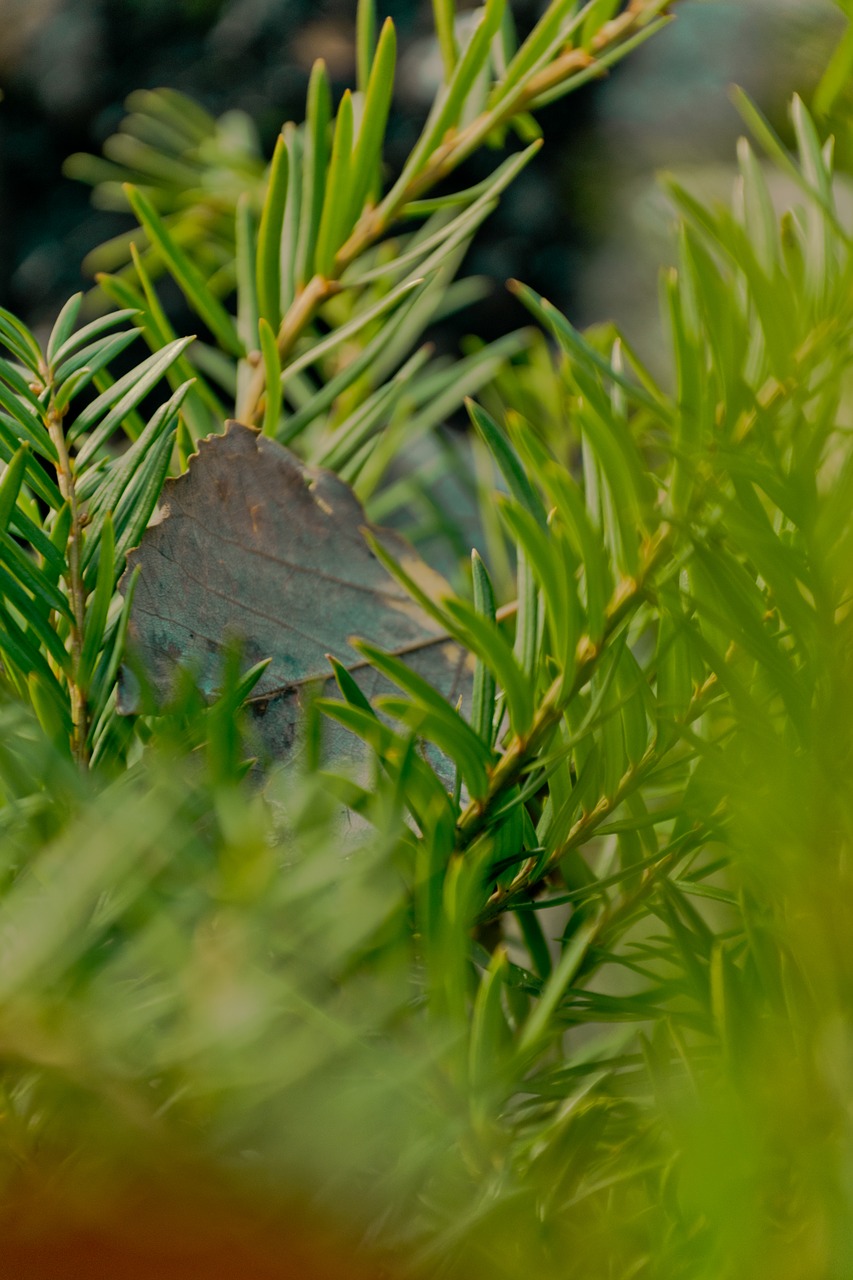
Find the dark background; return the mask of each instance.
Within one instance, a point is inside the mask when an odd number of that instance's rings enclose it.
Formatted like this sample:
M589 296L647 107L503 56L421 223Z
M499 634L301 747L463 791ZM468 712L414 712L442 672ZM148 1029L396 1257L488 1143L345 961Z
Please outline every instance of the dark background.
M353 82L355 0L0 0L0 76L5 96L0 106L0 304L19 312L35 329L50 322L67 296L87 284L79 265L89 249L129 225L131 219L91 209L88 188L61 176L62 161L73 151L97 151L122 118L124 96L134 88L170 85L193 96L214 114L237 108L254 118L267 153L283 120L301 120L310 65L322 53L338 90ZM659 216L648 196L655 167L686 166L706 175L730 163L739 122L724 93L728 81L744 83L783 131L785 102L792 87L809 93L838 30L830 0L684 0L675 23L606 79L541 112L546 141L544 152L505 195L499 210L482 229L465 272L525 279L582 323L612 315L641 329L651 261L661 252L651 225ZM384 0L379 9L397 22L402 62L386 158L392 171L403 162L430 101L430 69L436 61L429 4L414 0ZM518 324L522 315L498 283L489 302L463 318L462 327L490 338ZM512 0L517 25L526 32L545 5L534 0ZM476 180L496 163L494 155L480 155L464 177Z

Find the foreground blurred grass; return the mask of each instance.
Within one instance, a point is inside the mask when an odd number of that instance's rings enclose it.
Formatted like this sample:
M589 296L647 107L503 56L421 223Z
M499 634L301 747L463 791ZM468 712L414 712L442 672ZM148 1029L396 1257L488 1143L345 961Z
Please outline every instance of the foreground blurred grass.
M87 1274L155 1275L376 1275L379 1262L353 1261L351 1240L379 1233L384 1249L431 1274L502 1276L843 1277L853 1268L851 952L851 621L848 613L815 656L815 710L803 743L753 718L729 725L722 750L705 755L694 795L697 812L728 809L726 884L740 900L749 952L739 927L711 958L710 998L720 1043L689 1037L665 1020L600 1091L584 1072L582 1047L571 1053L559 1105L532 1148L517 1117L510 1134L484 1092L477 1125L453 1069L455 1044L424 1019L405 888L410 843L390 785L377 779L371 829L346 830L336 798L320 777L285 773L269 786L269 802L221 776L215 751L185 756L167 733L130 772L107 784L80 777L16 706L2 710L3 876L0 1050L3 1059L2 1166L7 1275L76 1276L68 1258L86 1259ZM845 484L820 533L827 574L850 583L849 489ZM345 1261L324 1255L333 1232L343 1232Z

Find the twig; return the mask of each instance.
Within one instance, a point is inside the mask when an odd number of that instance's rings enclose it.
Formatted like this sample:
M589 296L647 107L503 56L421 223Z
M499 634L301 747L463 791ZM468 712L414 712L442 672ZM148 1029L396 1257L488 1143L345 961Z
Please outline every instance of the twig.
M69 636L72 660L72 670L69 676L69 687L72 722L72 754L79 765L86 765L88 758L87 744L89 725L86 691L80 686L78 679L81 663L84 635L86 594L82 577L80 555L81 523L73 470L62 424L62 415L51 401L46 418L46 425L58 457L56 468L58 485L61 495L69 503L70 523L67 547L68 584L72 613Z
M603 637L596 645L587 637L582 637L577 649L577 665L572 682L568 686L563 675L554 680L543 699L530 730L526 735L514 737L491 773L486 795L470 802L462 814L457 825L457 848L465 849L487 827L495 806L516 783L529 763L533 760L572 700L590 679L608 639L629 614L639 605L645 596L648 579L659 562L669 541L670 526L664 525L647 545L644 563L636 579L625 580L617 589L608 608Z
M660 9L659 0L633 0L624 12L603 26L594 39L590 51L572 46L559 55L555 62L521 85L493 107L483 112L460 131L451 130L421 171L399 193L390 192L380 204L365 209L348 239L336 254L333 276L315 275L299 293L282 321L277 337L279 356L283 359L313 319L322 303L342 288L337 279L352 262L386 233L408 203L423 196L451 173L495 130L508 124L541 96L578 72L592 68L607 51L643 27L655 10ZM265 383L263 365L257 365L237 416L247 424L259 426L262 420Z

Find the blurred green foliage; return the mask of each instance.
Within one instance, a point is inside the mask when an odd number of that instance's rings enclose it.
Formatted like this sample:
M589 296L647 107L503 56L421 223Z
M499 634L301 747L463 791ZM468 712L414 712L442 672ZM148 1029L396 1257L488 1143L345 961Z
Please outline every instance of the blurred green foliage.
M166 120L182 173L137 169L126 195L139 220L141 254L127 247L101 288L124 307L79 330L72 300L44 349L13 315L1 313L0 542L4 595L0 620L0 1063L4 1202L14 1206L23 1184L91 1186L90 1221L104 1180L134 1175L156 1187L163 1169L206 1168L239 1198L282 1207L298 1189L324 1221L344 1222L406 1275L839 1280L851 1274L851 961L853 477L847 374L853 342L853 236L836 196L833 143L799 98L791 105L792 155L743 93L735 96L749 133L797 193L791 208L776 210L752 143L741 142L733 201L708 207L673 180L677 263L661 279L674 385L662 386L610 324L582 333L531 288L513 286L539 328L437 368L415 352L425 316L444 304L465 243L530 152L514 153L476 190L434 192L469 147L535 132L528 112L655 29L661 4L571 6L554 0L531 44L513 48L499 4L489 5L465 45L447 4L436 4L447 83L398 183L383 189L384 79L370 69L394 62L391 27L377 41L371 6L360 9L360 87L332 113L322 68L315 70L305 127L286 126L270 171L246 165L240 145L223 164L223 127L163 94L145 100L148 121ZM473 440L435 457L466 478L481 554L432 597L374 541L374 552L475 663L472 700L460 713L393 656L361 643L333 665L341 696L312 702L299 754L264 776L251 775L241 707L256 678L226 644L221 688L205 703L188 674L157 714L117 717L114 680L133 597L116 591L124 551L142 536L163 482L234 404L262 431L335 468L368 504L402 519L421 478L407 450L467 395ZM331 718L363 740L367 761L349 770L323 759L323 723ZM158 299L170 279L205 326L203 344L175 336ZM354 651L399 690L369 704L346 669ZM819 111L847 119L837 62L818 92ZM142 339L151 352L117 378L110 362ZM437 746L458 773L448 788L422 745ZM465 540L451 509L436 513L454 547Z

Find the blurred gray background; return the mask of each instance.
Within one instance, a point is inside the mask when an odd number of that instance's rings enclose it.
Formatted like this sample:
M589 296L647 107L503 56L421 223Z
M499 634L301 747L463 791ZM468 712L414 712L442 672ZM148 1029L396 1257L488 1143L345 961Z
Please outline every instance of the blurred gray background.
M724 191L740 122L725 93L733 80L748 89L784 135L787 130L785 105L792 88L808 97L837 39L841 19L830 0L682 0L674 23L608 77L542 112L547 148L506 196L472 251L466 270L502 280L517 275L550 297L579 323L614 317L642 344L653 342L646 322L655 305L657 264L666 253L666 212L654 192L654 171L663 166ZM123 98L134 88L168 85L189 93L214 113L237 107L254 117L267 150L284 119L301 119L308 73L314 57L324 56L339 92L353 79L355 0L0 0L0 249L0 301L36 325L48 322L71 291L86 285L79 263L90 248L130 224L130 219L91 209L88 189L61 177L61 162L71 151L97 150L121 119ZM389 0L378 7L397 21L403 59L387 156L391 170L402 162L429 104L438 67L428 2ZM492 338L524 321L521 311L498 282L489 302L451 324ZM545 2L514 0L513 9L522 34L532 26ZM496 162L492 155L474 158L469 177L479 177Z

